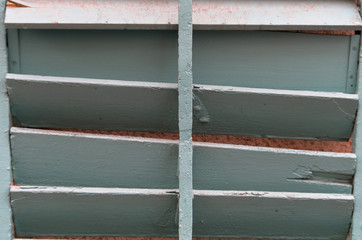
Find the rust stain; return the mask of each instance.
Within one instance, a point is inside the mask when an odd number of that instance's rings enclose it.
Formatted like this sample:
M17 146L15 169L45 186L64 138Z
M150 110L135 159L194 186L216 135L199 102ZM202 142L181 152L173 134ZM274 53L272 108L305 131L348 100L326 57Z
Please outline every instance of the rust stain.
M252 146L280 148L303 150L321 151L326 152L331 152L352 153L352 143L351 139L347 142L328 141L306 140L282 139L250 137L235 136L227 135L213 135L193 134L193 141L198 142L219 143L224 144L228 144ZM153 138L175 140L179 140L179 135L176 133L166 133L144 132L122 131L89 130L73 129L50 129L52 130L70 132L77 132L95 134L102 134L122 136L140 137L149 138Z
M28 6L13 0L7 0L7 7L30 7Z

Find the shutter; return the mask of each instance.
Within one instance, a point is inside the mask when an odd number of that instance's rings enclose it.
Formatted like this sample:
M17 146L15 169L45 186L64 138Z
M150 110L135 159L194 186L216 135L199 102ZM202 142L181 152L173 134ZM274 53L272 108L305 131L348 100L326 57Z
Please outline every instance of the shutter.
M206 0L106 0L47 0L9 0L0 30L3 37L7 28L7 47L3 38L0 42L2 50L0 109L5 113L1 115L0 208L0 237L5 240L34 238L87 236L178 237L182 240L189 240L193 237L212 238L330 239L345 240L352 224L351 238L355 240L362 238L362 179L360 161L362 154L359 103L362 90L358 75L362 22L358 5L352 0L277 0L242 0L238 1ZM355 128L355 153L339 153L199 142L192 142L192 134L226 135L294 139L348 141ZM111 131L128 131L166 133L179 133L179 140L114 135ZM330 34L337 30L346 31L344 35ZM324 35L309 32L312 30L326 31ZM11 171L13 179L9 193Z

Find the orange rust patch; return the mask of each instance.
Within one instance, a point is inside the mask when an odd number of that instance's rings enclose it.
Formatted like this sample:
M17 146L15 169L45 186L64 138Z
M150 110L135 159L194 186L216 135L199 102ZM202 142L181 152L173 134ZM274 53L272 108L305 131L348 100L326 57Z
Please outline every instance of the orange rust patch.
M7 7L30 7L25 5L12 0L7 0Z
M277 139L269 138L247 137L224 135L215 135L193 134L193 141L198 142L218 143L225 144L229 144L253 146L265 147L282 148L302 150L307 150L329 152L352 153L352 143L351 138L348 142L326 141L307 140ZM150 138L154 138L174 140L178 140L180 136L176 133L166 133L144 132L122 131L89 130L73 129L53 129L51 130L74 132L78 132L94 134L102 134L122 136L128 136Z

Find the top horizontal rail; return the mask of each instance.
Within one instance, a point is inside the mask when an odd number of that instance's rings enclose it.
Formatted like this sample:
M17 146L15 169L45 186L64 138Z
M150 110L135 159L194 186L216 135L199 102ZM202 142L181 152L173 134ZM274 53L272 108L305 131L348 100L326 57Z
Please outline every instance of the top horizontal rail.
M221 0L193 0L193 19L194 29L198 30L362 30L362 23L358 8L354 0L328 0L324 1L306 0L244 0L240 1L234 0L225 1ZM178 29L178 0L110 0L105 2L101 0L82 0L78 1L66 0L51 0L47 1L37 0L15 0L23 7L7 7L5 23L7 28L32 28L55 29Z

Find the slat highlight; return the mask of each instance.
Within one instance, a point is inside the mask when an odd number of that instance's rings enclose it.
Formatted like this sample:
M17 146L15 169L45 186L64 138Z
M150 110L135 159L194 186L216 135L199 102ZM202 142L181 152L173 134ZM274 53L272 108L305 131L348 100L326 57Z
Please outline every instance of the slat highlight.
M177 194L171 193L167 190L82 188L48 187L12 187L11 194L15 226L18 236L64 236L87 235L120 236L124 235L133 236L176 236L175 214ZM341 240L347 236L353 205L353 195L347 195L255 192L211 191L194 191L195 200L194 221L195 237L207 237L211 235L219 237L266 237L275 238L284 237L294 239L336 239Z
M13 172L15 182L19 185L100 187L143 188L178 188L177 167L178 141L165 140L66 132L32 129L12 128L11 133ZM351 193L352 189L351 181L356 167L356 154L322 152L268 148L194 142L193 184L195 189L214 190L241 190L337 193Z
M327 29L358 30L362 28L362 23L354 0L340 0L318 1L308 0L296 1L265 1L261 0L233 1L214 1L194 0L193 5L193 23L196 29L219 30L227 29L238 30L315 30ZM57 1L23 0L22 4L28 7L17 7L7 8L5 21L8 28L32 28L65 29L176 29L178 22L177 15L178 7L176 0L131 1L127 0L119 1L111 0L105 4L100 0L88 1L84 0L75 2L70 0ZM339 16L333 19L329 16Z
M168 132L177 132L177 84L171 84L85 79L65 78L7 74L7 82L13 119L16 126L46 128L70 128ZM290 138L325 140L346 140L350 137L352 130L358 103L358 96L354 94L331 93L243 88L200 85L194 85L194 115L193 132L198 133Z

